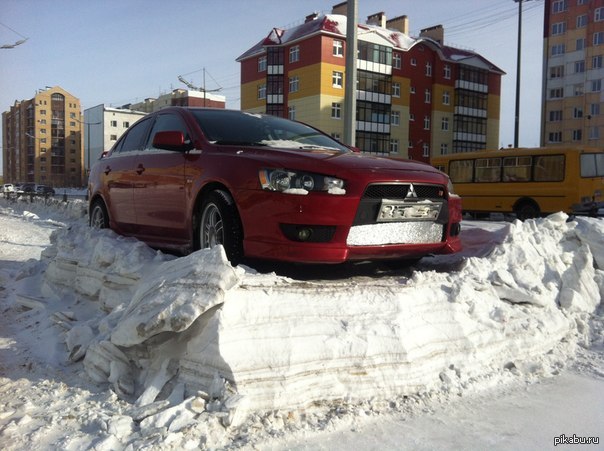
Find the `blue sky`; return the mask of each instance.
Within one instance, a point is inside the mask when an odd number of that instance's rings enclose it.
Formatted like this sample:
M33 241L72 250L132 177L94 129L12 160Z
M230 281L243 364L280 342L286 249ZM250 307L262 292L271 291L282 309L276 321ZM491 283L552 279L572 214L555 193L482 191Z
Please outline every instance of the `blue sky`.
M58 85L80 99L83 110L102 103L116 107L185 86L177 78L180 74L196 85L202 85L204 67L206 71L206 89L223 88L219 93L226 96L228 108L239 108L239 65L234 59L267 35L273 27L286 27L298 24L311 12L329 12L339 0L85 0L0 0L0 45L12 44L26 36L27 42L12 49L0 49L0 111L7 111L16 100L33 98L37 89ZM516 74L517 22L518 2L506 0L357 0L360 23L369 15L382 11L390 18L406 14L409 18L411 34L418 36L420 29L440 24L445 28L445 44L475 50L506 72L502 84L500 146L513 143ZM535 146L539 145L543 31L543 0L524 1L523 13L520 146Z

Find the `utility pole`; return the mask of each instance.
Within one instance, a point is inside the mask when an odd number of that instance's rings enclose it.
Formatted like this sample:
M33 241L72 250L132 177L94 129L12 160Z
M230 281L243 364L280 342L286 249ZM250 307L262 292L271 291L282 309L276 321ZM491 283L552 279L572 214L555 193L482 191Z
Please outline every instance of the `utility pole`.
M345 100L344 107L344 143L350 146L355 146L356 116L356 96L357 74L357 21L358 11L357 0L348 0L347 17L346 44Z
M517 62L516 85L515 112L514 142L514 146L516 149L519 145L519 125L520 107L521 63L521 45L522 23L522 5L523 1L530 1L528 0L514 0L514 2L518 3L519 8L518 13L518 26L517 49Z

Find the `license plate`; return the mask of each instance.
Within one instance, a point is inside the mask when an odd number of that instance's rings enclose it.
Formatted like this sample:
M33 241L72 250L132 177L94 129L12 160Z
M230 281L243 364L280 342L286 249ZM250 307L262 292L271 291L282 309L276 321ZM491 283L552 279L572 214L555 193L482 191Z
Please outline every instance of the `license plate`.
M437 219L440 213L441 205L440 203L412 203L383 199L378 215L377 222L410 221L420 221L424 220L429 221L433 221Z

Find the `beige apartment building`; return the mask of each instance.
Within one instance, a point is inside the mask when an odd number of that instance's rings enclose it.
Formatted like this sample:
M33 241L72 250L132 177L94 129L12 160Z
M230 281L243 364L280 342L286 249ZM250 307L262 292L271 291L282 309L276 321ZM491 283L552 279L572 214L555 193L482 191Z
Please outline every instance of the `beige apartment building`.
M59 187L80 187L85 184L84 177L81 139L82 135L80 100L58 86L38 91L32 99L16 101L10 110L2 113L3 140L2 144L3 174L5 183L23 183L28 182Z
M544 38L544 69L541 143L546 146L577 145L603 147L604 141L604 0L545 0Z

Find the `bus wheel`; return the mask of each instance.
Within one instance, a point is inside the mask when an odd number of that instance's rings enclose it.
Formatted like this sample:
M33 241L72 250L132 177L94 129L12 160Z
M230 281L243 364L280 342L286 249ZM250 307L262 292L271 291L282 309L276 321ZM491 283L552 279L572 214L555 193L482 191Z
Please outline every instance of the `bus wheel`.
M524 201L517 205L515 209L515 213L518 219L523 220L529 219L536 218L540 216L540 210L538 206L534 202L530 201Z

